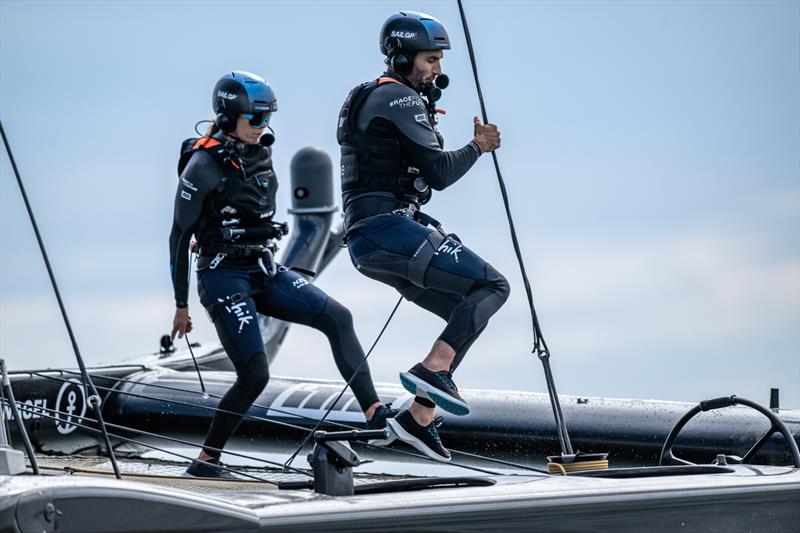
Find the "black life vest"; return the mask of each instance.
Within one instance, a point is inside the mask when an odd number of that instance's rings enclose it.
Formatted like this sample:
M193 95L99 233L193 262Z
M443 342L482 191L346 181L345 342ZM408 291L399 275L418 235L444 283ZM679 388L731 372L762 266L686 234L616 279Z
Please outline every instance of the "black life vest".
M357 123L358 114L367 98L373 91L382 85L401 82L389 76L383 77L361 84L350 91L340 111L337 132L337 140L341 147L341 182L342 192L389 192L400 198L407 196L422 198L425 194L414 187L415 174L409 172L409 163L397 139L358 132Z
M178 167L179 177L195 152L201 150L212 156L219 166L223 174L215 191L209 194L204 204L199 227L195 232L199 243L204 247L217 243L223 242L222 228L252 228L272 225L272 218L275 212L275 198L278 185L277 178L272 168L271 149L258 145L247 146L242 150L233 143L223 142L213 137L189 138L182 143Z

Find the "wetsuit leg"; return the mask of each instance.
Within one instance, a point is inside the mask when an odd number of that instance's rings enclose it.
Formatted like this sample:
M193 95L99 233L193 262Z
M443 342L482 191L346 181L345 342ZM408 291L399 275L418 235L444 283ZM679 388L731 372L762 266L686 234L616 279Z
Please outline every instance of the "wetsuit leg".
M406 298L444 318L448 323L439 338L451 346L456 352L453 369L460 363L467 350L485 327L489 319L509 297L510 288L505 278L490 265L452 236L442 237L432 230L405 217L398 216L379 217L360 228L349 240L349 250L353 263L363 274L393 286ZM448 294L453 305L448 315Z
M256 296L257 308L260 313L290 322L306 325L318 330L325 334L329 341L336 365L344 379L348 380L355 375L351 384L351 388L363 411L380 400L374 388L368 364L364 361L364 351L355 333L351 312L317 287L293 271L281 270L267 284L264 292Z
M244 415L266 386L269 379L268 363L256 316L256 305L252 296L239 299L236 295L251 291L255 286L252 280L251 269L239 269L220 267L213 270L207 269L198 274L198 289L202 303L208 310L213 304L212 318L220 340L236 371L237 379L218 404L220 411L215 412L203 449L207 454L217 457L221 454L211 448L222 449L241 421Z
M445 320L449 322L455 309L464 299L463 297L452 293L448 293L435 289L425 289L414 301L415 304L435 314ZM463 342L457 350L453 363L451 365L451 370L455 370L463 359L466 353L474 342L485 329L486 325L484 325Z

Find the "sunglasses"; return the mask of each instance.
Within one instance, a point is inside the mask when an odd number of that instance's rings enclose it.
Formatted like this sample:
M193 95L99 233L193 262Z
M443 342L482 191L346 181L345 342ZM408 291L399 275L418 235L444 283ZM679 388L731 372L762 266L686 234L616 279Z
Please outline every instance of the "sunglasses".
M251 114L242 114L242 116L248 120L250 125L256 128L262 128L268 125L270 120L271 114L270 112L258 112Z

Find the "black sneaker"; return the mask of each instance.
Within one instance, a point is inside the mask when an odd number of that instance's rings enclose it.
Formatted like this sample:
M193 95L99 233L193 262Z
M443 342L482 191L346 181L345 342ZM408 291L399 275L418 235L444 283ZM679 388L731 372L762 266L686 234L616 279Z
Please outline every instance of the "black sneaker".
M397 439L396 435L387 427L387 419L394 418L400 411L391 407L391 403L379 406L374 413L372 418L366 422L366 429L370 430L389 429L387 439L371 439L368 444L380 446L387 446Z
M229 471L214 465L219 465L220 463L219 458L213 458L205 461L204 463L194 460L181 477L210 478L233 480L239 480L241 479Z
M419 425L413 418L409 410L404 410L394 417L387 420L387 427L390 428L399 439L409 444L432 459L443 462L449 462L451 457L450 452L443 446L434 422L426 426Z
M464 416L470 413L470 407L460 395L449 371L440 371L434 372L426 368L419 362L407 372L400 373L400 380L405 389L416 396L428 399L443 409L457 416Z

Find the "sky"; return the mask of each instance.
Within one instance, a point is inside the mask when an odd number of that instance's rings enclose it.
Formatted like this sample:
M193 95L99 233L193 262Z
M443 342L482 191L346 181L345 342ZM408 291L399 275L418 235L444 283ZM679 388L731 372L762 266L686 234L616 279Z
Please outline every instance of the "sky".
M781 387L782 406L800 408L800 2L535 2L465 1L489 118L498 125L504 141L498 155L559 393L575 395L693 401L734 394L766 404L770 387ZM447 111L439 126L449 148L461 147L472 138L471 118L480 112L456 2L224 2L26 1L0 0L0 113L35 212L81 351L88 364L119 361L156 350L159 336L170 330L174 304L168 270L168 248L179 146L199 120L210 118L211 87L228 70L249 70L270 80L279 100L274 159L280 181L278 218L288 219L291 155L304 146L322 147L337 162L336 117L348 90L382 72L377 34L385 18L402 9L427 12L443 22L453 42L442 63L452 82L438 105ZM546 391L541 365L531 353L530 319L491 159L484 156L462 180L434 197L426 210L508 277L513 292L455 374L459 387ZM6 153L0 154L0 354L12 369L72 366L75 360ZM389 382L424 357L444 323L405 301L369 361L376 381ZM391 289L359 275L343 252L316 283L352 311L363 345L370 345L398 297ZM338 378L325 337L299 326L290 333L272 369L272 375ZM190 306L197 328L191 340L215 343L214 329L200 307L193 282Z

